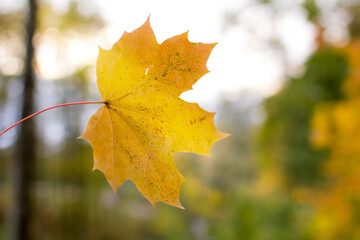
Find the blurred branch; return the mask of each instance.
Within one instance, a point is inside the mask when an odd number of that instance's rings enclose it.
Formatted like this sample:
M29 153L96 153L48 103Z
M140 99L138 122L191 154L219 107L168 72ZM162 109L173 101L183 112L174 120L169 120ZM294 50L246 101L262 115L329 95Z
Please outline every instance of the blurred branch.
M31 239L30 234L30 227L32 212L31 190L35 177L35 162L36 156L35 152L36 146L36 136L34 122L31 120L24 123L21 127L18 136L18 141L16 147L16 151L14 165L14 197L12 230L10 239L15 240L24 240ZM34 51L33 40L36 28L37 0L28 0L29 8L26 32L26 45L25 68L23 76L24 85L22 107L22 116L23 118L33 113L34 105L35 79L33 65Z

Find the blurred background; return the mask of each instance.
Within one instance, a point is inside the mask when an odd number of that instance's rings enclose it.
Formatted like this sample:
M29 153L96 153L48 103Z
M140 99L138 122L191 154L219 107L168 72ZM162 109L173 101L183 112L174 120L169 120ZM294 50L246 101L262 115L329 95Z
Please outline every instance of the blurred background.
M175 153L176 166L187 180L181 187L181 201L186 210L182 210L160 203L154 208L137 190L132 182L127 182L114 194L100 171L92 172L92 150L86 142L77 138L82 132L89 118L99 107L94 105L70 106L49 111L23 123L0 137L0 239L175 239L213 240L220 239L269 240L323 240L360 240L360 0L185 0L181 1L145 0L126 1L106 0L1 0L0 5L0 130L4 129L21 118L43 108L62 103L100 99L96 84L95 65L99 46L108 50L119 39L124 30L131 31L143 24L149 15L158 42L189 30L189 40L195 42L219 42L210 57L207 67L212 71L197 82L192 90L180 96L185 100L198 103L207 111L216 111L216 127L231 136L213 145L210 157L187 153Z

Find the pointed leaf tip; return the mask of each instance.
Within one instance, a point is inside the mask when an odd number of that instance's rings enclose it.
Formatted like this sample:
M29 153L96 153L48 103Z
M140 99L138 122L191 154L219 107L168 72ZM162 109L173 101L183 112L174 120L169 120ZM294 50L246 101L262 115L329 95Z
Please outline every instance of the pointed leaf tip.
M150 26L150 19L151 15L150 13L145 22L146 24L147 22Z

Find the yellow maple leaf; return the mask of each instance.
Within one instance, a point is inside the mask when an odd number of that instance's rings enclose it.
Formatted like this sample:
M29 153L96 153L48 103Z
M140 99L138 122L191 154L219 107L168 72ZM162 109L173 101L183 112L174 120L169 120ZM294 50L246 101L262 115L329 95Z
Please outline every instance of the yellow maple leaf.
M94 168L103 172L114 191L127 180L132 180L138 189L153 205L157 202L161 201L177 207L182 208L179 198L180 185L184 182L184 178L178 171L174 163L173 157L175 152L192 152L208 155L212 144L228 135L218 132L213 123L214 113L210 113L200 108L198 104L185 102L178 96L183 92L191 89L193 84L207 72L206 62L215 44L192 43L188 41L187 33L176 36L158 44L148 19L142 26L130 33L125 32L118 42L114 44L111 50L100 49L97 65L97 84L102 98L105 103L90 119L84 132L80 137L85 139L92 145L94 158Z

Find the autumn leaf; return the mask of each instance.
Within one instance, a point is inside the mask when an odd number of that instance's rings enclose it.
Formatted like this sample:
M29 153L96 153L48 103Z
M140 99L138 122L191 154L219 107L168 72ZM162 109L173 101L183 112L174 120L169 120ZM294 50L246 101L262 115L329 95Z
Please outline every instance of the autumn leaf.
M176 168L173 157L175 152L192 152L208 155L212 144L228 135L218 132L213 124L214 113L209 113L202 109L195 103L188 103L178 97L185 91L192 89L192 85L208 71L206 64L208 57L216 44L193 43L188 41L187 32L169 39L158 45L148 19L142 26L130 33L125 32L118 42L114 44L111 50L100 49L97 65L97 83L101 96L105 103L90 119L84 132L80 137L85 139L92 145L94 158L94 168L103 172L114 191L127 180L132 180L138 189L153 205L160 201L177 207L182 208L179 198L180 185L184 182L184 178Z

